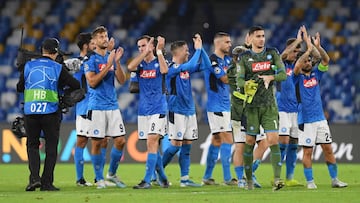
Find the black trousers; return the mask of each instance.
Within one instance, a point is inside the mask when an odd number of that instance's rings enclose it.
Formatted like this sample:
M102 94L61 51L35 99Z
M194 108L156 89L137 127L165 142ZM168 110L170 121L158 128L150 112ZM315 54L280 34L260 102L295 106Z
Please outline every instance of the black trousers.
M42 185L52 185L54 178L54 170L57 158L57 147L59 139L61 116L61 112L55 112L57 113L38 115L24 115L24 121L27 137L27 143L28 165L30 172L29 182L33 183L40 180ZM39 147L40 143L39 139L41 134L41 130L44 134L45 140L45 152L46 156L44 164L43 172L41 178L39 177L40 169L40 160Z

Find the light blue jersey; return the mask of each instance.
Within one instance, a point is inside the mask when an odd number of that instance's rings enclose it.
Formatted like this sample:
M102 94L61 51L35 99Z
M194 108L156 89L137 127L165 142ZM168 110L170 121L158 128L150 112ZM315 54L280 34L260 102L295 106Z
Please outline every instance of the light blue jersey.
M160 66L159 62L157 58L156 58L149 63L143 61L139 64L137 68L139 75L139 90L140 88L139 96L138 115L143 116L158 114L167 114L167 106L166 97L163 88L163 76L160 71Z
M119 109L117 98L116 90L114 84L115 71L115 67L109 70L109 71L99 84L94 88L93 88L88 85L88 98L89 96L88 110L112 110ZM103 56L95 52L94 52L84 64L85 73L90 72L94 72L97 74L106 66L109 53L107 53Z
M318 67L315 67L309 76L302 74L296 75L298 76L293 75L293 80L295 85L299 85L300 97L301 97L302 109L301 113L303 122L306 123L310 123L318 121L325 120L324 112L323 110L319 84L322 76L324 72L319 70Z
M169 111L188 116L189 115L195 115L195 105L193 100L191 83L190 76L193 73L199 71L200 65L196 62L198 62L201 54L201 50L199 48L194 54L192 58L186 63L178 65L174 63L170 64L166 79L167 85L167 89L169 93L168 101Z
M277 89L276 97L279 111L291 113L294 112L298 112L298 104L296 96L295 86L290 76L292 75L294 67L294 64L287 61L284 61L287 76L288 76L286 80L281 82Z
M223 60L214 54L210 55L211 67L205 68L204 71L205 84L208 95L207 106L207 112L230 112L230 89L229 84L226 84L221 81L220 78L225 75L228 68L231 62L231 58L229 56L225 56Z

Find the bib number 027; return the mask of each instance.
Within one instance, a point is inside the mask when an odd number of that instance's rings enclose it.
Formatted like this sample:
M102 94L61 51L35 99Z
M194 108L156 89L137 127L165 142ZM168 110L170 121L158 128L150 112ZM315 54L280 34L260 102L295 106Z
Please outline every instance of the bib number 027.
M39 113L46 112L47 103L46 102L42 102L40 103L32 103L30 107L30 111L33 112Z

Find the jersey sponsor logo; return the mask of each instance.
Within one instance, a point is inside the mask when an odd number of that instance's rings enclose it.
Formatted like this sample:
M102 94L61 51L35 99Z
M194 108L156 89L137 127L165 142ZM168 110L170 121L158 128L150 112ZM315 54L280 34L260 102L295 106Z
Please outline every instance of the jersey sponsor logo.
M317 78L311 78L308 80L304 79L303 83L304 85L304 87L309 88L311 88L317 85L318 83L316 79Z
M252 63L252 71L255 72L266 71L271 69L271 65L270 61L264 61L266 62L262 62Z
M143 78L156 78L156 70L144 70L140 71L140 77Z
M183 79L189 79L190 77L190 75L188 71L183 71L185 72L180 72L180 78Z
M101 71L106 67L106 64L98 64L98 68L100 72Z
M293 72L294 71L290 68L287 68L286 71L287 76L291 76Z
M98 64L98 68L100 72L101 71L106 67L106 64ZM114 71L114 66L112 65L109 70L110 71Z

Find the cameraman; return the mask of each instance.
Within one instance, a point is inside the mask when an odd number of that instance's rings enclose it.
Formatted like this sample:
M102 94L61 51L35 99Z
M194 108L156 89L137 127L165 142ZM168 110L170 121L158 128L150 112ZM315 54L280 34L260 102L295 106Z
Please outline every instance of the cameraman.
M48 38L42 42L42 57L27 62L23 72L21 72L17 88L17 92L24 92L24 114L25 128L27 135L27 148L29 168L30 172L29 183L25 190L28 191L35 191L38 187L42 191L57 191L60 189L53 185L53 175L57 157L57 147L58 143L61 118L61 110L59 107L59 90L66 86L73 90L81 88L79 82L71 76L67 70L60 64L54 61L59 54L59 41L54 38ZM46 155L43 172L41 178L39 175L40 170L39 141L41 131L43 131L45 139L46 145L45 151Z

